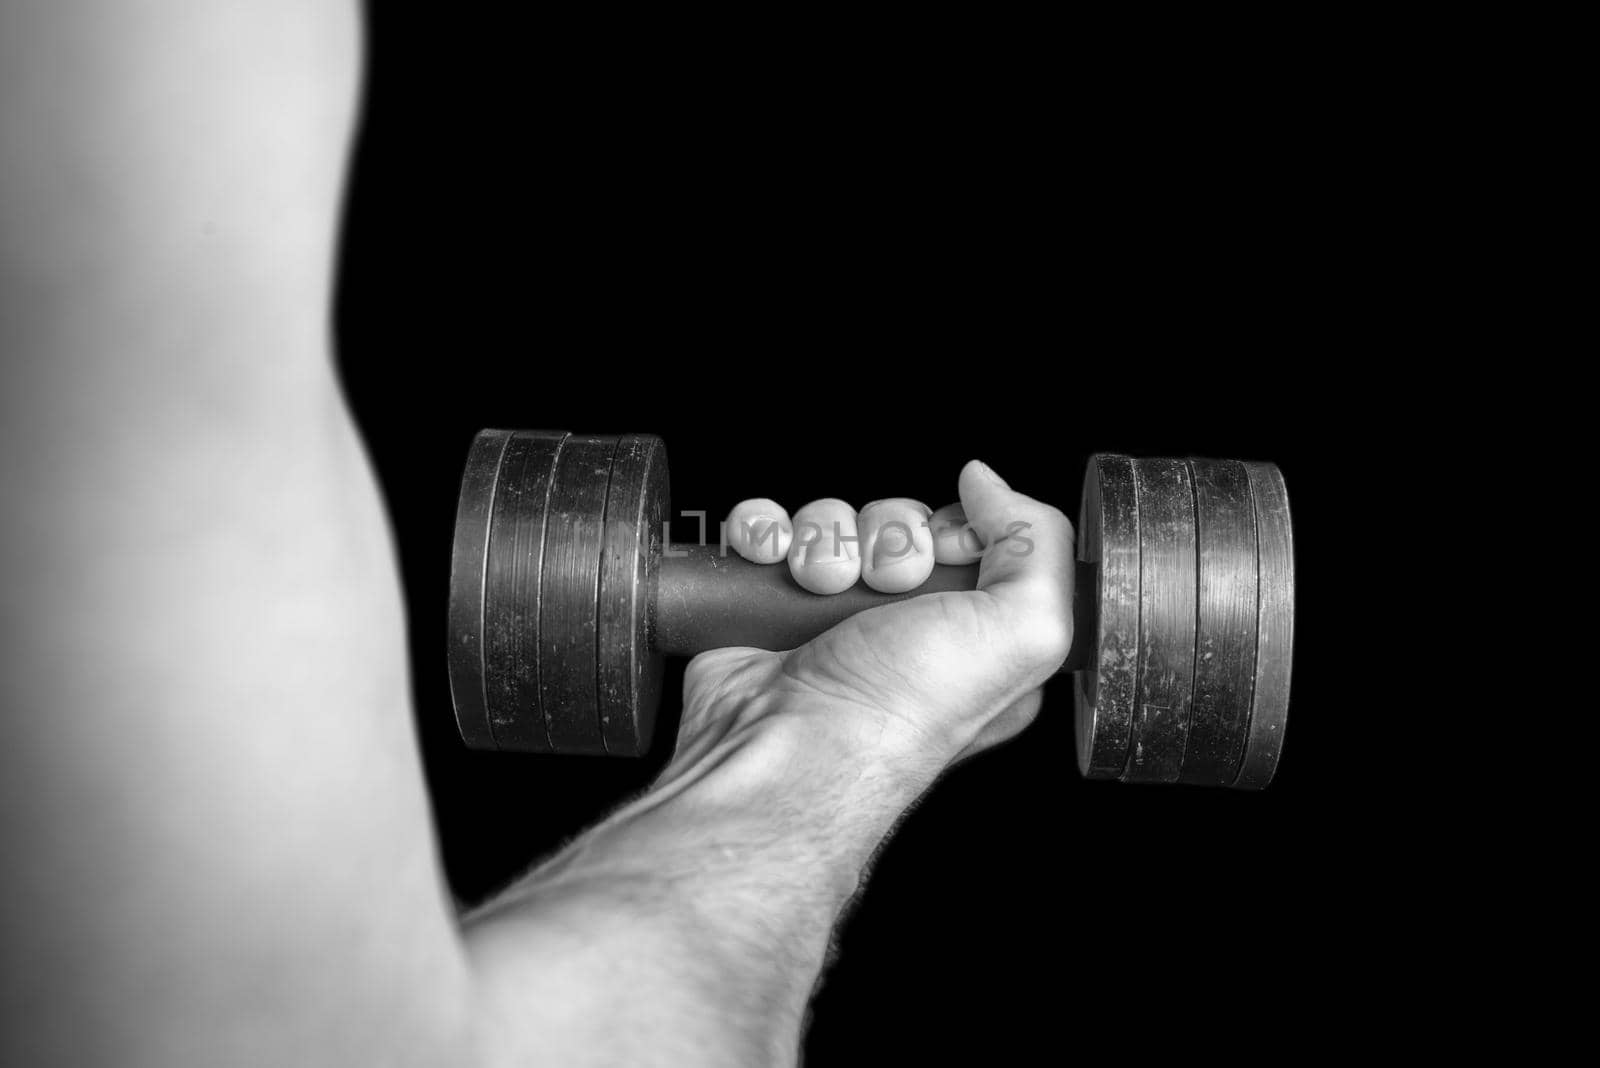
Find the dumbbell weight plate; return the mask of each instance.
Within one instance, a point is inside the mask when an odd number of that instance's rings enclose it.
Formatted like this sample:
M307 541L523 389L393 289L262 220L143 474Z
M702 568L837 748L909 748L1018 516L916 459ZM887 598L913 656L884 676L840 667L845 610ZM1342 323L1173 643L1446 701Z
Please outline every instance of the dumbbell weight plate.
M1271 779L1287 711L1289 649L1292 644L1292 561L1289 520L1281 475L1273 465L1221 460L1143 461L1101 454L1089 461L1079 519L1079 558L1093 567L1079 594L1097 599L1097 604L1080 600L1078 621L1091 623L1096 633L1075 687L1079 767L1087 777L1259 787ZM1257 644L1280 653L1258 663ZM1257 513L1266 514L1258 540Z
M612 464L605 510L604 542L599 581L598 703L602 742L610 755L642 755L650 747L661 685L663 658L654 648L653 590L656 582L663 523L669 512L669 488L666 450L658 436L625 434L617 444Z
M1084 668L1077 675L1075 689L1075 722L1080 773L1091 778L1118 778L1126 765L1138 674L1140 597L1139 522L1132 462L1127 456L1103 454L1092 457L1086 472L1079 515L1079 560L1094 567L1094 581L1076 593L1081 603L1092 607L1098 598L1098 611L1079 618L1095 625L1094 643Z
M1138 459L1133 461L1140 539L1140 615L1139 678L1127 764L1122 777L1127 782L1176 782L1180 776L1187 738L1194 669L1197 587L1193 490L1187 461L1171 459Z
M485 572L493 502L502 456L513 434L507 431L487 430L477 435L471 447L461 483L452 557L449 608L449 677L459 731L464 742L474 749L496 748L485 698L483 629L484 621Z
M1239 771L1234 787L1259 790L1269 784L1275 773L1285 733L1290 688L1294 627L1294 568L1292 526L1285 483L1277 466L1269 463L1245 463L1252 491L1258 551L1257 645L1251 719Z
M541 639L546 629L540 617L547 603L545 566L546 524L554 488L555 471L570 436L563 432L519 431L512 434L502 454L493 495L487 557L484 568L483 629L484 685L491 730L496 748L534 752L560 751L545 717L540 696Z
M1194 681L1187 742L1180 778L1185 782L1210 785L1231 785L1236 777L1249 725L1257 640L1257 554L1253 499L1245 466L1235 460L1189 460L1195 498L1198 608L1194 661Z
M549 728L551 746L560 753L604 755L598 696L598 606L605 509L617 439L612 436L568 436L556 464L545 523L539 625L538 700Z

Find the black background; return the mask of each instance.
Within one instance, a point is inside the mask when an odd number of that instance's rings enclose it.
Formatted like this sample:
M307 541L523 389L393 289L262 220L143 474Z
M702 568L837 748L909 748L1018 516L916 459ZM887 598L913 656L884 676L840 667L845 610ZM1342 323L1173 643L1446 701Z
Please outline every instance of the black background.
M449 877L460 898L476 901L647 784L669 754L683 665L671 667L655 754L640 762L469 753L455 736L444 659L445 598L458 477L472 434L487 426L660 433L670 448L674 507L720 515L744 496L771 496L793 508L817 496L952 498L960 463L977 455L1019 488L1075 512L1085 459L1094 450L1272 459L1284 470L1295 518L1299 602L1292 725L1275 784L1263 793L1085 783L1074 770L1069 681L1053 682L1041 720L1019 739L948 774L884 847L816 1001L806 1049L815 1064L984 1049L1004 1062L1041 1050L1184 1048L1237 1056L1297 1016L1306 984L1338 964L1342 932L1382 881L1355 838L1351 793L1333 760L1351 692L1336 616L1351 600L1337 563L1352 475L1343 445L1381 419L1372 403L1353 401L1354 307L1372 300L1345 264L1360 223L1358 164L1329 153L1316 106L1248 88L1096 82L1060 74L1060 63L1001 57L847 76L822 63L774 83L690 65L641 68L426 19L394 4L372 21L368 96L348 211L337 327L344 377L390 504L408 597L419 730Z

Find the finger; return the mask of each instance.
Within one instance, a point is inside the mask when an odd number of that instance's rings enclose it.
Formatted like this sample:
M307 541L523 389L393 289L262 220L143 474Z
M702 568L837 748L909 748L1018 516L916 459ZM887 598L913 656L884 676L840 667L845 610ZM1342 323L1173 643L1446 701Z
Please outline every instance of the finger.
M895 498L871 502L858 514L862 578L871 589L887 593L907 592L921 585L930 576L935 561L932 534L928 524L930 510L923 503L907 498Z
M1074 569L1074 536L1071 523L1060 510L1012 490L995 472L977 460L965 466L958 480L963 507L971 525L987 546L980 565L978 588L992 594L1010 612L1020 647L1041 665L1053 660L1052 669L1066 657L1072 634L1072 605Z
M778 563L786 558L792 541L793 527L786 510L770 499L756 498L743 501L736 505L725 521L725 535L727 544L746 560L756 563L767 564Z
M981 560L985 545L969 524L962 506L958 502L945 506L933 512L928 522L933 537L935 559L937 563L945 565L965 565Z
M814 593L831 594L846 590L859 579L861 568L855 509L842 500L830 498L811 502L795 513L793 520L794 538L787 554L791 572L800 586Z

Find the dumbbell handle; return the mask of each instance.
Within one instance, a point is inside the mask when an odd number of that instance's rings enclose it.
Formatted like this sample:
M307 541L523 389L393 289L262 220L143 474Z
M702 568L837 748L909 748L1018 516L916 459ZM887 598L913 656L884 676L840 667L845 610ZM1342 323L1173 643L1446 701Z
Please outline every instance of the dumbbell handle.
M801 645L858 612L929 593L975 590L979 567L936 565L929 579L915 590L897 594L876 592L861 582L838 594L818 595L800 587L785 564L753 564L729 550L725 556L719 546L673 545L663 551L659 560L654 645L668 656L688 656L732 645L783 651ZM1093 642L1093 565L1080 563L1073 646L1062 671L1077 670L1087 662Z

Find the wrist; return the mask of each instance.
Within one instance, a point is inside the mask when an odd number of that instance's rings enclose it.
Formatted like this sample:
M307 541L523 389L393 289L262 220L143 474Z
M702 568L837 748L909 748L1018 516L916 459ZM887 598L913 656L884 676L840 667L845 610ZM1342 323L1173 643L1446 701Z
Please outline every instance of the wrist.
M944 763L907 720L849 702L811 693L795 694L770 686L722 696L712 714L686 718L675 754L658 781L657 788L680 791L692 783L697 799L704 803L752 810L814 837L826 847L849 844L867 837L869 850L913 801L931 784Z
M586 836L559 866L624 868L669 882L770 895L778 885L783 896L806 896L822 907L839 908L854 891L871 854L902 813L923 791L936 773L858 709L838 706L811 696L800 698L763 688L742 694L720 694L713 709L687 708L674 756L649 790Z

